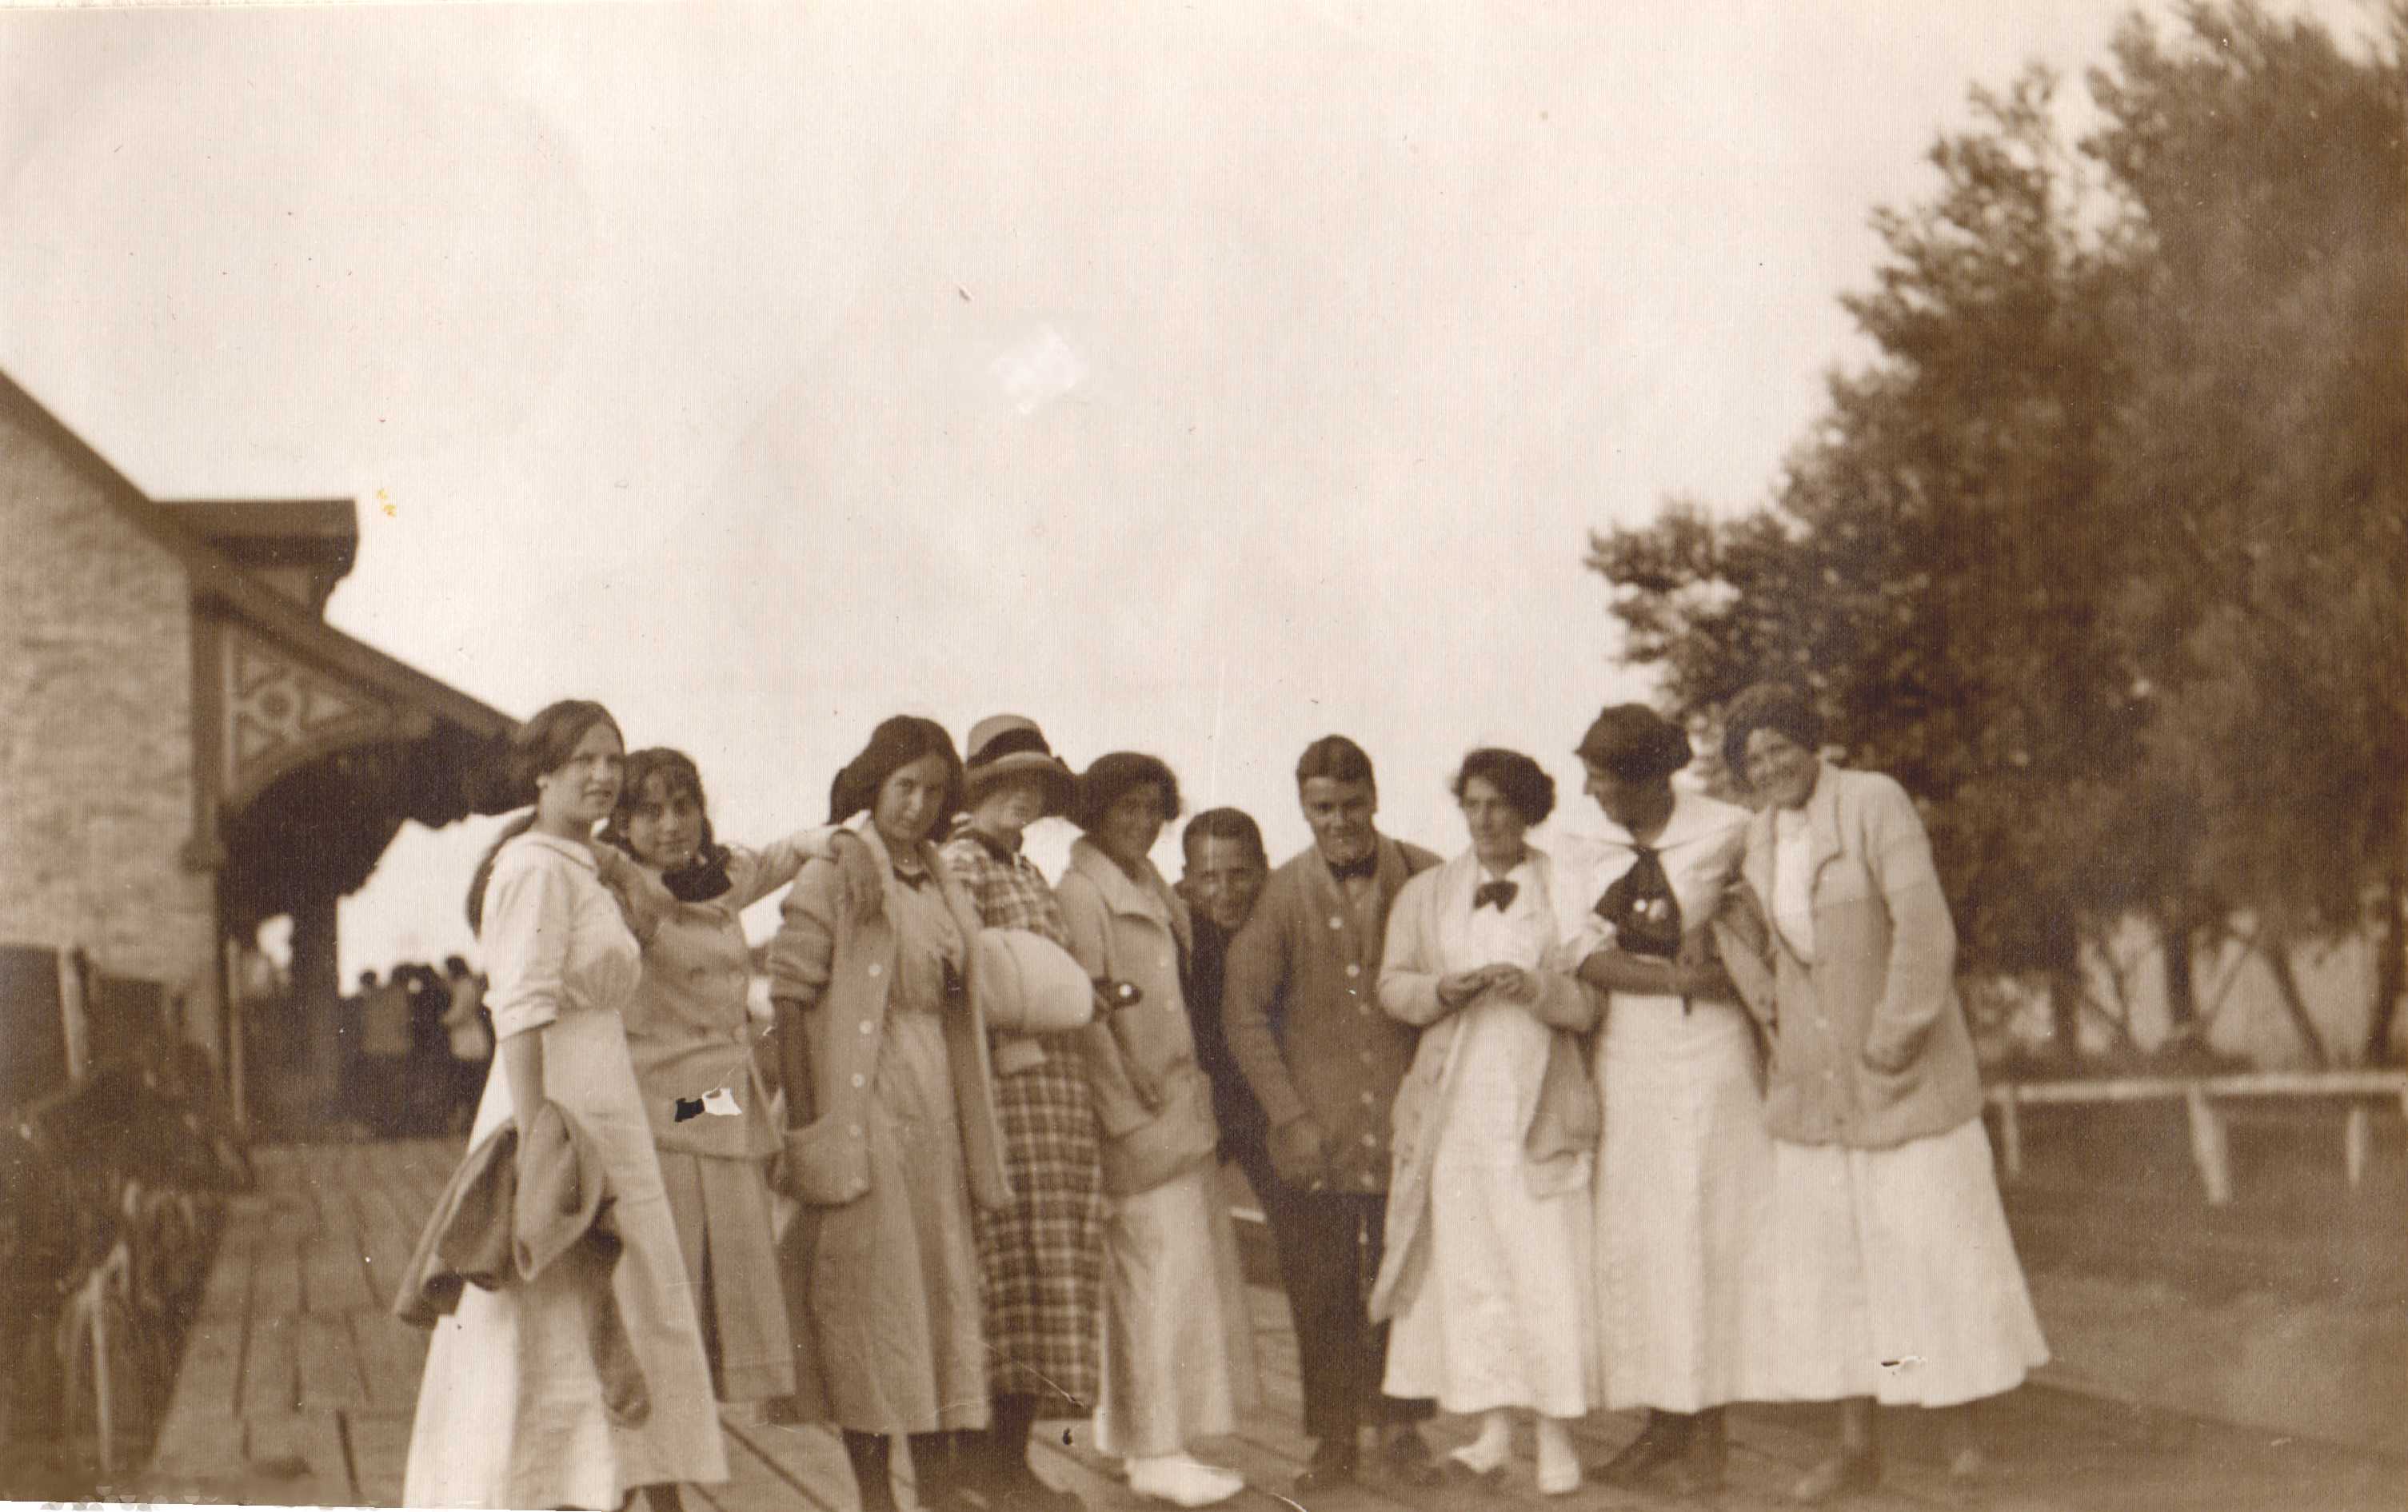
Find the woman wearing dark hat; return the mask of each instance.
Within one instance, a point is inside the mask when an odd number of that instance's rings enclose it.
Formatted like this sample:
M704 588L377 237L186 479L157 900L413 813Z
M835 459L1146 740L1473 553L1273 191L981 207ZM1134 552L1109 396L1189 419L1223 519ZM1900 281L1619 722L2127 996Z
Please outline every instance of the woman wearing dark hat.
M1249 1310L1228 1214L1214 1180L1217 1137L1210 1082L1198 1065L1180 983L1191 942L1189 912L1148 858L1164 824L1180 808L1176 780L1165 763L1151 756L1119 751L1100 758L1080 777L1072 818L1082 830L1058 892L1074 955L1093 978L1135 987L1138 995L1079 1034L1101 1134L1105 1218L1105 1354L1097 1447L1125 1457L1133 1491L1186 1507L1226 1501L1244 1487L1239 1473L1200 1463L1188 1451L1194 1439L1230 1434L1256 1390Z
M1799 1482L1793 1496L1807 1503L1872 1488L1881 1475L1874 1403L1953 1408L2008 1391L2048 1357L1997 1192L1971 1040L1954 987L1956 935L1921 820L1903 788L1884 775L1839 768L1820 759L1821 724L1801 693L1763 684L1736 698L1725 714L1724 757L1765 806L1749 822L1743 868L1748 892L1769 924L1760 958L1731 951L1730 970L1773 1023L1774 1049L1765 1113L1773 1142L1775 1265L1770 1267L1777 1395L1842 1402L1837 1451ZM1980 1470L1967 1413L1948 1414L1955 1476Z
M1764 1395L1761 1268L1769 1263L1762 1216L1770 1192L1771 1148L1764 1130L1755 1034L1727 980L1699 945L1740 864L1747 811L1671 782L1692 755L1685 734L1641 704L1606 707L1578 746L1589 793L1609 821L1584 886L1566 894L1590 939L1578 949L1583 977L1612 994L1593 1055L1603 1110L1595 1213L1596 1344L1608 1410L1649 1409L1643 1432L1595 1473L1605 1481L1631 1486L1663 1470L1686 1491L1708 1491L1721 1485L1727 1455L1723 1405Z
M666 747L632 752L618 806L601 835L662 881L676 902L644 945L642 979L624 1013L629 1049L653 1135L719 1400L753 1403L789 1396L794 1389L790 1331L778 1282L766 1162L781 1148L764 1080L750 1049L753 1035L746 1004L752 973L739 912L791 882L810 855L827 855L832 831L810 829L757 849L722 844L714 836L697 768L689 756Z
M1102 1186L1094 1103L1074 1048L1044 1038L997 1034L993 1044L995 1083L1012 1199L1007 1205L975 1212L994 1419L982 1451L967 1456L964 1473L996 1507L1077 1509L1080 1499L1039 1481L1027 1462L1030 1427L1041 1416L1084 1417L1093 1411L1098 1390L1097 1337L1102 1257ZM1021 849L1025 830L1039 819L1067 814L1076 783L1035 723L1017 716L998 714L969 731L966 774L968 812L941 853L971 896L984 926L1029 930L1068 949L1070 941L1055 892Z
M981 925L975 903L945 867L931 836L962 805L963 772L945 730L926 719L897 717L884 721L831 786L830 821L868 817L836 841L836 859L807 862L783 904L783 924L767 950L787 1110L781 1184L803 1206L781 1244L781 1265L795 1338L796 1419L839 1426L867 1512L893 1508L889 1436L909 1434L922 1505L941 1507L953 1498L947 1434L988 1426L989 1407L972 1207L1007 1201L983 1017L968 986L971 946Z

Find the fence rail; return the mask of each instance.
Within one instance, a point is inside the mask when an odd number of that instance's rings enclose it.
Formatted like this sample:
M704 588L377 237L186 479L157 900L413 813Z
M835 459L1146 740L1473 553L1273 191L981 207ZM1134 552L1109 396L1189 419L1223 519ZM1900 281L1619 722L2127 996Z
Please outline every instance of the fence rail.
M2372 1144L2372 1103L2382 1099L2396 1100L2408 1116L2408 1070L2358 1069L2300 1072L2249 1072L2194 1077L2142 1077L2050 1082L2005 1083L1989 1088L1985 1098L1999 1112L2001 1164L2007 1180L2020 1179L2023 1170L2022 1108L2033 1106L2177 1101L2185 1105L2193 1159L2211 1205L2228 1205L2233 1199L2228 1117L2217 1099L2287 1098L2346 1101L2343 1132L2344 1170L2353 1191L2362 1185Z

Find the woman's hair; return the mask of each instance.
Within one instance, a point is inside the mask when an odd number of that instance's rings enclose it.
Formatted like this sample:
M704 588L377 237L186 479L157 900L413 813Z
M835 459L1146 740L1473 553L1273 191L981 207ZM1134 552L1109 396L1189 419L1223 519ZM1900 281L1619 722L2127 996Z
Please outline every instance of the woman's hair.
M1757 683L1737 695L1724 710L1722 738L1723 760L1732 777L1742 789L1748 786L1745 774L1747 742L1757 729L1772 729L1811 752L1819 750L1824 739L1824 723L1802 691L1785 684Z
M1296 779L1299 788L1315 777L1348 783L1360 782L1376 786L1372 764L1367 753L1352 740L1340 735L1329 735L1312 742L1300 757L1296 772Z
M1250 814L1234 807L1223 806L1205 810L1193 817L1184 828L1182 836L1182 851L1192 856L1195 846L1204 839L1220 839L1239 842L1245 847L1257 862L1268 864L1268 854L1259 826Z
M1166 818L1176 817L1182 806L1177 781L1170 768L1158 758L1146 754L1123 751L1102 755L1080 776L1069 818L1082 832L1094 833L1112 806L1135 787L1149 783L1158 786L1163 796Z
M628 833L629 820L652 801L646 790L658 777L662 790L660 801L666 805L681 795L691 799L701 817L697 857L710 857L718 850L702 782L695 763L685 753L670 748L653 747L631 753L625 758L624 776L619 801L599 837L633 857L636 853Z
M562 767L592 727L606 723L624 742L619 724L604 706L592 700L567 699L550 704L518 728L510 738L502 764L500 797L509 807L526 807L530 811L510 821L497 835L475 869L466 901L466 914L472 930L480 931L483 897L498 851L510 840L531 830L535 821L536 778Z
M1626 782L1644 782L1669 776L1688 764L1694 752L1685 732L1644 705L1632 703L1605 707L1587 730L1575 754Z
M873 809L883 785L899 769L929 755L941 757L947 774L941 811L932 833L939 834L966 807L964 766L948 734L940 724L923 717L897 715L879 723L866 747L838 772L831 784L829 823L840 824L865 810Z
M1464 798L1469 783L1475 778L1488 782L1511 804L1527 826L1541 823L1554 810L1556 788L1554 779L1531 756L1501 748L1482 748L1469 752L1451 783L1451 792L1459 804Z

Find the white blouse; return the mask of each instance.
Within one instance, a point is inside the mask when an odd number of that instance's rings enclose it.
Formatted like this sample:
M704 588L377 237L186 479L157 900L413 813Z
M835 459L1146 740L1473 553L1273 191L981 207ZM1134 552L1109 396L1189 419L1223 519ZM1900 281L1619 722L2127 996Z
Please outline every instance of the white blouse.
M1815 939L1812 895L1813 836L1811 821L1806 810L1783 808L1774 812L1775 845L1771 908L1774 922L1794 952L1805 963L1814 960Z
M497 1039L541 1027L572 1011L620 1011L634 992L640 976L640 950L587 847L532 831L512 838L498 854L485 891L480 941L490 980L486 1002Z

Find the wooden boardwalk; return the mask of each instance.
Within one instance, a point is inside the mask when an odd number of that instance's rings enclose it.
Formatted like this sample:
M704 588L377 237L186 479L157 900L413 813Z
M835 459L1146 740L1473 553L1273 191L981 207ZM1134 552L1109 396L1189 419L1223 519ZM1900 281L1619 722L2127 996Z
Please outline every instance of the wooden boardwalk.
M390 1319L384 1304L458 1150L452 1142L266 1148L257 1154L262 1189L235 1204L185 1352L172 1403L148 1472L118 1494L157 1501L337 1505L396 1505L425 1336ZM1910 1413L1884 1415L1890 1468L1884 1490L1849 1505L1873 1512L1939 1507L2038 1512L2075 1509L2367 1508L2396 1512L2408 1498L2408 1463L2347 1448L2243 1430L2033 1385L1988 1409L1985 1425L2000 1468L1988 1483L1966 1491L1951 1486L1938 1467L1938 1449ZM839 1511L858 1505L838 1443L825 1429L763 1426L752 1413L726 1413L732 1480L688 1491L695 1512ZM1289 1491L1309 1447L1298 1433L1297 1356L1282 1297L1259 1286L1253 1295L1266 1399L1235 1437L1203 1446L1206 1457L1242 1470L1250 1489L1229 1506L1243 1512L1299 1505ZM1710 1505L1740 1512L1783 1506L1784 1488L1822 1452L1828 1420L1824 1408L1746 1408L1733 1413L1729 1487ZM1541 1498L1531 1481L1526 1429L1520 1461L1497 1494L1454 1483L1426 1491L1376 1481L1312 1500L1312 1512L1436 1512L1480 1505L1576 1512L1684 1505L1673 1496L1590 1486L1566 1498ZM1039 1473L1103 1510L1145 1507L1088 1448L1084 1423L1051 1423L1040 1430ZM1600 1459L1637 1430L1637 1415L1596 1415L1581 1430L1585 1459ZM1442 1418L1432 1433L1441 1449L1468 1438L1469 1425Z

